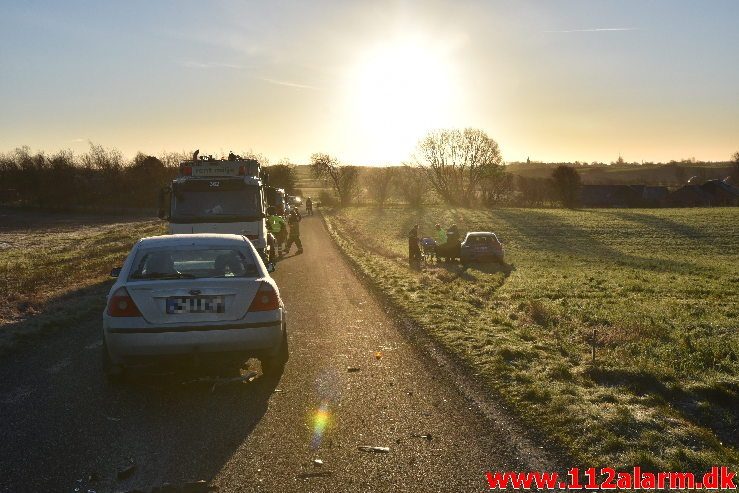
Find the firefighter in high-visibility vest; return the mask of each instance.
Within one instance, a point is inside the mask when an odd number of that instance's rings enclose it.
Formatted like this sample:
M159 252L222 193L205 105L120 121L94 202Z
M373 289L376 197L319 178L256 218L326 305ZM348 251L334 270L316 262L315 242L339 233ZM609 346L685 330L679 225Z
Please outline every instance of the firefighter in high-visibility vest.
M288 255L294 242L298 248L297 254L302 254L303 252L302 242L300 238L300 222L302 218L296 207L291 212L288 218L288 222L290 229L285 248L285 253Z
M445 230L441 228L440 224L436 224L434 231L434 238L436 243L434 252L437 262L440 256L441 258L444 251L447 246L447 234Z
M282 247L286 238L287 226L286 222L281 216L277 215L274 207L269 207L267 210L268 215L267 220L267 226L269 230L275 237L277 244L278 255L282 256Z

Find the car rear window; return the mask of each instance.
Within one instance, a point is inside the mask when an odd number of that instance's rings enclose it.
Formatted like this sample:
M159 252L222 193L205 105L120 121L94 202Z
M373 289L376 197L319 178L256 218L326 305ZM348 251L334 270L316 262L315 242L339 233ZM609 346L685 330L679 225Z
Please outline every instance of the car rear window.
M490 245L493 241L493 237L489 236L470 236L472 237L468 238L468 242L472 245Z
M256 277L259 272L251 253L234 248L170 247L145 249L139 251L135 258L129 280L198 278Z

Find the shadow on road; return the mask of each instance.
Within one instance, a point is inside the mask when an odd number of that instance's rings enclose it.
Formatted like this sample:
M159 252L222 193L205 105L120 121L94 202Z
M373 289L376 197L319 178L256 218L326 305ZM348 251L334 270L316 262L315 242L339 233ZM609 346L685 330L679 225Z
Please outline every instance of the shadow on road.
M179 484L200 480L211 481L263 418L280 378L260 377L251 382L193 381L204 375L196 370L163 375L139 374L120 386L111 386L103 375L101 364L101 315L108 282L68 294L43 306L33 315L13 325L15 330L26 331L25 342L5 354L0 364L0 442L0 459L4 473L0 480L0 491L71 491L78 487L83 491L126 491L138 488L147 491L164 483ZM118 479L118 473L135 464L128 478Z

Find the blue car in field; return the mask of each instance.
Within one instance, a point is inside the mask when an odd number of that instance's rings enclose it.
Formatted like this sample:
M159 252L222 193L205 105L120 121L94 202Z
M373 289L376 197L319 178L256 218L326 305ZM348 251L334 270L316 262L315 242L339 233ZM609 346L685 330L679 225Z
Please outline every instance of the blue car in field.
M462 264L465 265L476 262L492 261L502 263L504 262L504 250L502 244L493 232L469 232L461 244L460 259Z

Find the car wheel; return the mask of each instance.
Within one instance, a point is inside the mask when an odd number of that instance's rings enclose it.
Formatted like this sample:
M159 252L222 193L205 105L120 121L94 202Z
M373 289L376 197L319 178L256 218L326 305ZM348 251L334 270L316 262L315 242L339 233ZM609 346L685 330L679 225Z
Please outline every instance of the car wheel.
M102 353L102 368L107 380L113 384L119 384L125 379L125 369L120 365L113 365L104 335L103 337L103 341L101 353Z
M267 376L278 376L282 374L285 365L289 358L288 338L286 326L283 326L283 334L281 344L277 352L269 356L260 359L263 374Z

